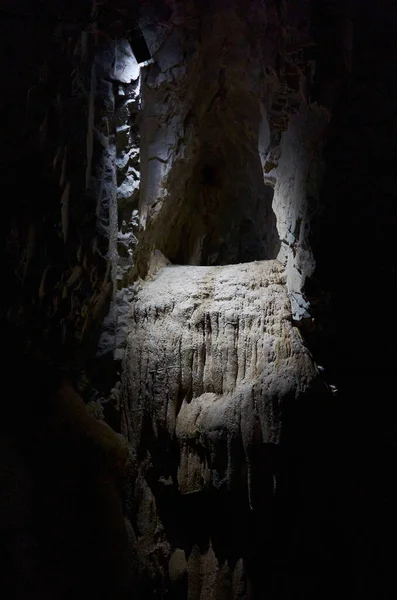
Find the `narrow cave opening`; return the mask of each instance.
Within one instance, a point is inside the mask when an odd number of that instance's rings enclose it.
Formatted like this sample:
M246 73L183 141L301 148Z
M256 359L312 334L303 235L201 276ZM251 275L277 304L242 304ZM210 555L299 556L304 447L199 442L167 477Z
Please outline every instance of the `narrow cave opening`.
M199 160L185 186L185 195L180 210L180 222L169 233L170 239L166 244L170 249L167 257L173 264L213 266L250 262L258 260L271 260L277 257L280 247L276 216L272 207L274 192L273 188L264 184L259 161L254 158L242 161L242 165L238 167L232 157L211 160ZM173 238L177 238L178 242L173 244ZM239 151L234 149L235 155Z
M172 264L212 266L276 259L281 246L276 217L273 207L274 187L265 184L259 153L255 146L258 132L246 143L237 144L230 138L232 127L211 130L213 138L208 140L208 131L203 124L191 145L199 144L200 149L191 160L181 160L172 155L162 163L155 161L141 165L143 175L140 201L141 211L147 211L145 229L142 234L144 252L146 242L162 252ZM160 147L162 137L173 142L173 124L162 127L160 141L156 139L154 145ZM142 115L143 145L147 144L147 133L152 117L145 118L145 110ZM152 193L157 193L156 200L149 208L145 204ZM159 95L155 102L167 109L166 98ZM149 103L150 97L145 101L145 109L151 115L154 106ZM147 178L150 174L152 178L150 191ZM143 146L142 155L147 157L148 153ZM138 261L140 252L138 247Z

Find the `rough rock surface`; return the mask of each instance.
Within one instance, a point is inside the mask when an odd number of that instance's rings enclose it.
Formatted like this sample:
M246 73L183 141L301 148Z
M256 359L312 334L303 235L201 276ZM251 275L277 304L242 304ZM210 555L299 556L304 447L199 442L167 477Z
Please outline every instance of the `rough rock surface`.
M142 87L142 159L143 163L140 205L143 223L146 228L137 256L138 268L145 272L145 261L155 245L172 262L182 264L226 264L276 257L279 245L275 217L271 207L273 191L264 184L258 149L260 110L259 99L264 91L265 80L258 54L261 50L256 31L251 40L246 31L252 23L253 13L244 14L237 2L202 7L195 3L176 3L168 22L169 31L153 48L154 63L146 70ZM256 15L266 29L266 9ZM155 31L161 30L157 22L151 23ZM187 27L179 27L178 22L185 22Z
M394 254L396 179L394 172L396 92L392 76L395 62L396 2L273 0L107 0L96 2L41 0L38 12L29 0L8 0L0 10L3 49L2 238L5 244L1 305L7 380L12 382L12 395L4 400L0 431L0 556L10 597L124 597L126 571L129 577L127 597L208 600L268 598L336 597L351 584L351 596L389 597L394 584L395 493L392 486L396 444L396 412L393 400L395 263ZM129 436L132 454L123 507L120 498L128 451L122 440L88 417L71 386L60 388L55 365L75 376L84 368L112 389L105 398L87 382L88 412ZM341 391L322 411L324 387L293 323L306 320L312 348ZM141 77L127 41L137 26L137 12L154 60ZM137 317L130 335L123 385L117 379L131 321L131 300ZM144 282L134 287L133 254ZM222 273L234 275L223 285L227 299L219 289ZM106 313L98 359L95 345ZM237 263L272 258L278 263ZM247 279L253 269L262 270L260 276ZM355 503L346 500L355 485ZM323 167L327 173L319 195Z
M135 518L142 535L152 540L150 546L168 558L172 550L171 564L174 573L176 558L172 539L168 539L156 505L156 485L183 496L212 493L241 496L242 505L253 510L263 510L263 497L257 488L266 488L265 495L269 499L273 495L276 467L262 449L279 444L284 434L283 421L288 405L296 403L314 390L327 393L319 382L319 373L303 343L298 329L293 326L283 267L278 261L255 261L251 263L210 267L200 266L163 266L146 281L136 283L131 327L124 364L123 380L126 433L130 441L137 471L134 497L139 507ZM206 599L223 597L218 589L233 577L233 566L224 565L212 550L210 537L208 553L188 548L186 574L190 597ZM258 456L262 456L264 462L258 470ZM149 482L156 477L154 486Z
M236 0L222 3L171 2L172 10L165 22L154 15L146 19L144 31L151 46L154 62L144 71L142 79L142 179L140 207L143 228L136 256L137 270L144 277L152 250L156 248L175 264L217 265L278 258L287 268L287 283L294 319L309 318L310 310L304 291L306 279L312 275L315 263L309 243L310 222L315 210L321 173L321 152L330 116L328 108L318 104L312 94L315 61L311 52L310 6L297 2L289 3L288 10L277 3L258 2L248 8L241 1Z
M318 407L327 391L293 321L311 316L304 285L316 266L308 240L321 176L321 151L330 116L329 108L317 104L312 94L314 71L309 4L260 2L247 8L246 3L234 0L223 2L158 2L155 10L147 2L141 23L154 60L142 73L140 226L131 282L136 274L145 279L134 285L133 318L123 369L121 394L122 430L130 440L134 459L126 505L142 575L141 589L169 590L172 597L212 599L256 593L260 597L266 589L258 584L261 560L268 561L275 491L299 485L282 483L294 460L280 470L279 443L299 455L299 433L288 431L288 410L298 410L302 437L310 437L312 420L304 399L314 395ZM203 528L203 534L191 522L193 513ZM223 502L229 503L230 513L220 508ZM206 509L215 517L206 522ZM232 514L239 514L238 526Z
M12 401L3 403L0 433L0 503L1 507L0 544L3 595L17 598L116 597L122 595L126 569L123 554L125 532L121 494L120 463L127 448L107 426L87 417L83 401L70 386L54 399L61 373L68 375L76 388L85 385L84 398L90 397L90 379L98 338L113 295L112 257L117 268L118 193L115 143L118 112L123 110L130 121L126 141L134 145L134 115L137 99L123 109L113 99L122 86L128 103L131 79L113 82L108 63L117 53L116 75L125 72L119 41L101 33L101 29L111 29L115 14L98 14L96 2L39 1L39 8L28 0L1 3L0 22L2 45L1 80L9 82L1 100L3 118L0 175L1 194L5 200L1 222L3 290L0 311L3 339L7 352L2 366L12 384ZM119 170L129 176L134 157L129 155ZM127 254L132 244L129 230L123 239ZM123 206L131 209L128 198L123 198Z
M230 451L236 438L241 438L247 457L253 444L256 421L258 426L257 439L262 443L279 443L283 400L292 395L296 397L305 392L317 377L318 373L296 327L292 325L290 306L285 285L283 266L276 261L256 262L218 267L198 267L168 266L161 270L152 281L139 284L133 308L133 319L125 365L130 407L135 417L131 421L133 429L130 434L133 444L139 442L142 430L142 414L149 412L155 431L164 430L171 437L176 435L182 446L179 485L186 492L197 491L208 479L216 486L224 484L231 486L233 479L233 457ZM216 459L216 445L223 445L228 460L220 473L212 467L212 461ZM213 459L204 465L191 447L197 444L203 446Z
M3 193L14 200L7 205L2 221L5 244L5 274L9 282L7 292L2 298L2 312L20 349L48 363L79 370L85 361L84 355L93 351L110 300L111 285L107 259L108 233L102 226L108 219L109 206L97 207L95 193L95 164L97 147L94 130L100 119L101 91L96 84L92 62L97 46L90 19L90 5L85 6L79 23L72 28L44 16L40 23L30 28L32 9L29 3L17 2L3 17L1 25L3 38L8 45L12 58L3 65L7 71L1 77L16 82L3 110L8 116L4 132L3 144L7 151L2 158L2 181L7 186Z

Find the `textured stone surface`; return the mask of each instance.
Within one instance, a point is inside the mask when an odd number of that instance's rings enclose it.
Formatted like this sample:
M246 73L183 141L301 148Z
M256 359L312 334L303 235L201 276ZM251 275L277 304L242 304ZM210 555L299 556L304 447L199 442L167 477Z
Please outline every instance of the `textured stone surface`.
M110 43L97 53L94 72L99 82L100 97L97 102L101 107L97 112L98 125L96 131L96 137L100 147L96 173L96 193L99 214L105 213L101 225L107 239L106 255L109 262L109 277L112 283L112 290L110 306L105 318L98 346L98 356L119 360L122 355L125 338L123 334L124 305L129 271L133 263L132 256L136 241L135 233L140 223L135 208L139 187L139 137L135 121L139 106L139 78L140 70L126 40Z
M265 176L274 187L273 208L277 218L277 227L281 242L281 247L277 258L286 265L287 285L294 319L299 320L310 315L310 306L304 291L306 279L312 276L315 268L315 261L310 244L310 224L318 206L318 196L322 173L321 153L330 116L328 111L321 106L314 104L302 104L298 113L289 117L288 129L282 134L277 151L277 158ZM268 148L269 153L275 152L270 144Z
M147 279L135 284L132 321L122 375L122 429L132 444L134 463L128 513L137 535L138 557L145 577L151 578L156 589L167 587L176 598L235 598L264 592L258 585L260 557L265 561L275 488L283 490L282 475L278 483L272 447L289 438L286 406L302 412L304 437L310 434L311 415L307 414L304 397L313 395L319 403L327 391L293 321L308 317L311 311L304 293L305 280L312 275L315 264L309 242L310 224L321 176L321 151L330 114L311 99L314 65L310 52L310 8L295 1L287 11L271 3L258 3L249 8L238 1L222 3L173 2L164 20L148 7L142 24L155 61L142 74L140 229L135 253L136 269L131 273ZM219 524L206 523L202 537L190 523L194 510L189 504L189 497L200 497L191 505L207 507L194 513L201 524L205 509L218 515ZM219 497L230 505L230 515L221 514ZM234 506L242 524L231 524ZM180 512L172 521L170 511ZM230 537L223 531L230 526Z
M1 25L14 60L9 75L14 90L4 109L9 116L9 123L4 132L4 147L9 149L2 159L5 193L12 198L3 215L6 278L10 281L2 300L2 310L21 349L46 362L79 370L84 365L84 353L92 352L111 296L110 274L107 262L108 233L105 227L109 217L107 204L96 209L94 160L97 150L94 129L97 124L101 90L97 83L92 63L96 42L91 32L89 4L82 12L82 20L72 28L44 16L40 28L37 22L29 30L31 6L13 7L15 15L4 16ZM19 184L22 176L28 183L29 192Z
M195 3L175 3L166 27L152 16L144 31L158 34L151 43L155 63L144 70L142 88L142 156L143 162L140 207L143 228L136 256L138 273L145 275L152 248L157 248L172 262L182 264L222 264L277 258L287 266L287 281L294 319L299 320L310 316L310 307L304 292L306 279L312 275L315 263L310 246L310 222L316 207L321 171L321 153L330 116L329 110L315 102L311 95L315 65L310 27L311 8L295 1L286 12L269 3L258 3L246 11L238 0L221 4L209 3L207 13Z
M148 412L155 432L165 431L169 437L176 436L182 446L178 478L179 487L187 493L200 490L205 484L232 487L235 476L233 446L241 438L249 466L249 456L256 439L258 443L278 443L281 435L283 400L291 396L298 397L308 389L318 374L297 330L292 324L282 265L274 260L221 267L194 267L168 266L161 270L152 281L140 284L133 307L133 319L125 365L131 415L131 441L138 446L143 428L143 415ZM215 466L219 454L225 455L226 463L219 470ZM201 446L207 455L204 463L198 451Z
M144 274L148 258L154 246L175 264L223 264L275 257L279 246L275 217L271 207L273 191L264 184L257 147L260 117L259 99L264 91L264 73L257 54L262 51L256 31L252 38L247 37L247 28L252 25L252 13L244 15L237 2L210 6L208 11L194 3L177 3L168 22L169 32L154 49L154 64L146 68L142 86L142 184L140 202L141 215L145 231L141 236L137 255L138 269ZM265 8L255 15L266 30L267 12ZM187 28L177 26L178 19L186 22Z
M115 15L93 20L97 10L90 3L40 2L38 10L30 1L4 2L0 12L0 28L3 45L1 79L8 82L8 93L2 96L3 128L0 179L2 197L8 199L3 208L1 227L3 248L2 271L6 284L1 299L1 326L7 353L3 366L13 384L13 401L4 403L0 437L1 453L0 464L1 494L0 553L4 576L3 595L18 598L65 598L75 596L121 597L126 570L123 554L126 539L121 498L123 463L129 450L108 426L88 417L82 401L69 385L58 405L48 388L61 372L69 374L75 386L87 381L85 397L90 397L90 371L102 325L112 299L111 240L117 252L118 219L116 156L116 113L118 82L112 82L109 68L117 43L98 30L112 26ZM118 52L117 73L122 71L127 60ZM99 405L95 416L104 416ZM111 353L116 347L112 338Z
M183 556L171 552L184 525L182 498L204 494L203 509L209 501L208 510L215 510L218 500L205 499L205 494L224 494L231 507L240 498L242 523L246 518L245 511L263 512L264 502L269 503L274 492L276 468L269 449L279 444L284 435L284 417L291 404L298 406L311 392L317 394L319 404L327 389L320 383L319 373L304 345L299 332L293 325L283 266L277 261L255 261L250 263L212 267L165 265L158 253L152 262L149 279L136 283L131 325L123 371L123 405L126 417L125 432L131 444L135 473L130 476L135 480L133 521L140 534L138 546L143 570L156 570L149 553L155 548L162 563L170 561L171 589L185 589L188 598L219 599L230 593L232 598L240 598L246 587L244 567L235 563L247 550L235 531L230 556L215 532L194 547L196 532L184 533L187 567L178 566ZM179 506L172 529L162 505L175 495L175 507ZM157 579L167 576L167 566L157 571ZM216 553L211 546L213 534L216 540ZM229 557L229 564L221 558L224 551ZM189 510L186 518L194 518Z
M1 303L6 362L5 379L12 381L12 394L3 402L0 443L1 562L9 597L118 597L126 571L129 575L129 597L183 599L335 597L346 591L355 596L389 597L394 585L395 494L392 489L395 448L394 362L393 334L395 191L395 87L392 76L395 60L395 12L392 0L382 2L198 0L109 0L98 4L42 0L36 16L27 0L9 1L0 11L3 48L2 237L6 244ZM51 362L67 371L87 370L110 382L105 398L86 381L89 412L100 421L105 417L132 440L123 517L119 491L125 472L126 445L105 426L86 417L82 402L68 385L56 399L48 391ZM230 275L230 263L277 257L286 273L259 289L233 276L228 298L213 297L219 283L214 273L192 283L185 268L168 264L221 265ZM302 319L316 356L342 389L321 414L323 387L292 321ZM142 76L143 103L139 101L140 77L127 40L134 29L139 4L143 29L155 60ZM252 351L263 323L249 310L267 300L266 324L256 373ZM136 294L135 340L130 336L123 386L117 381ZM133 284L132 254L136 253L138 274L148 276L141 288ZM271 342L291 349L275 365ZM99 359L93 359L96 341L106 313ZM176 290L167 272L187 275ZM136 215L142 158L141 214ZM358 490L354 503L347 500L354 484ZM191 303L190 290L207 312ZM320 198L318 191L325 165L326 176ZM140 142L137 122L139 110L143 128Z

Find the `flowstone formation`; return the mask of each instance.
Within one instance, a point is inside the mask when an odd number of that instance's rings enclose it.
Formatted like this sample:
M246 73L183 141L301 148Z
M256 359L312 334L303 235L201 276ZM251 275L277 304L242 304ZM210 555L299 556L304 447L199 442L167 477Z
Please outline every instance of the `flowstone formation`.
M245 483L234 463L243 457L234 456L233 448L239 445L244 449L249 479L250 455L257 443L279 443L282 425L283 400L297 398L311 387L318 377L318 371L304 345L298 330L292 323L290 303L286 292L284 270L278 261L259 261L251 263L214 267L166 266L152 280L138 285L125 365L130 407L132 414L130 439L137 449L144 440L144 414L150 415L153 432L161 445L161 434L177 439L180 447L180 460L177 485L185 493L199 491L207 484L228 488ZM219 460L219 453L225 458L225 462Z
M303 402L313 392L326 395L327 391L297 328L293 324L283 265L274 260L211 267L162 265L158 252L149 279L136 283L131 330L128 339L124 367L125 433L130 441L135 469L135 501L139 548L148 561L149 548L168 559L171 553L183 552L189 594L200 593L196 598L225 598L230 596L217 595L208 584L209 573L198 585L189 558L196 552L200 561L208 561L210 552L217 579L230 584L234 570L225 566L223 576L219 547L213 548L210 533L205 551L195 544L194 533L182 543L184 520L177 512L184 496L215 496L208 507L218 504L216 493L227 503L234 503L237 495L244 511L266 512L266 504L271 505L276 483L277 469L272 454L285 435L283 420L291 405ZM163 502L165 488L168 495L175 495L175 522L171 530L164 525L157 504ZM245 550L237 545L235 558L240 560Z

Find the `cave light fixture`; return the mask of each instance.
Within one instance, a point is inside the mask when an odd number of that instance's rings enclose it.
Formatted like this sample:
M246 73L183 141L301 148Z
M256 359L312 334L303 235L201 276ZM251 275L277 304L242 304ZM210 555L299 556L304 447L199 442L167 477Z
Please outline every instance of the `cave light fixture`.
M147 66L149 64L153 63L153 60L142 31L140 28L135 28L131 33L128 40L132 51L136 59L137 63L139 67Z

